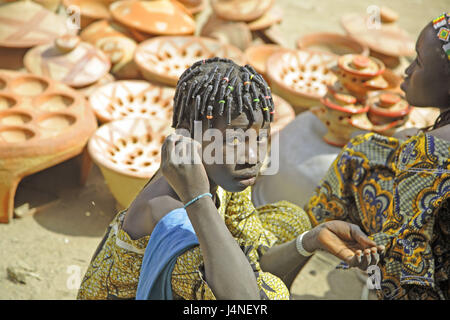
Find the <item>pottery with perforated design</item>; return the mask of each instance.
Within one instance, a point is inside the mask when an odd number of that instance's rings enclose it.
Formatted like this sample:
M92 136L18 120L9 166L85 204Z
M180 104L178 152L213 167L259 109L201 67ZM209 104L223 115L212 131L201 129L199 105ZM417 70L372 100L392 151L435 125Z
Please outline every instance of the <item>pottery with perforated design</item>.
M173 100L175 92L174 88L160 86L141 80L128 80L126 81L116 81L98 88L90 95L89 100L91 106L96 114L97 118L102 122L108 122L125 118L131 118L144 117L153 121L164 123L168 126L171 125L173 106Z
M217 57L228 58L240 65L245 65L246 61L244 53L234 46L223 44L216 40L208 38L191 36L181 36L177 37L156 37L145 41L139 44L135 54L135 61L139 68L144 78L150 81L154 81L171 86L176 86L178 79L184 71L197 61Z
M303 111L311 106L319 104L319 100L327 93L327 84L334 79L333 73L329 71L328 64L338 59L335 55L323 52L318 52L302 50L286 50L277 51L269 57L266 63L267 69L267 76L272 87L272 91L285 99L295 108L297 112Z
M14 194L19 181L25 176L47 168L81 153L88 139L97 127L95 116L92 111L87 105L82 95L62 83L53 81L51 79L30 74L4 70L0 70L0 166L3 170L0 170L0 222L7 222L12 216L14 201ZM86 175L85 171L82 175Z
M94 161L100 168L108 186L111 192L122 207L126 208L136 196L141 189L159 168L161 157L161 146L165 139L172 131L168 126L146 118L127 118L110 122L101 126L89 140L88 149L89 153ZM128 188L122 188L125 184Z

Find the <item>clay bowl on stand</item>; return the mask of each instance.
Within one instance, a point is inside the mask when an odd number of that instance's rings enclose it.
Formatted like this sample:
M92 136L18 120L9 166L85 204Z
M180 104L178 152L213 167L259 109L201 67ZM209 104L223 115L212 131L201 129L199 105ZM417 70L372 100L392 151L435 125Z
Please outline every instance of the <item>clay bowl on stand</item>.
M337 58L336 56L328 53L303 50L283 50L272 54L267 61L267 76L271 85L273 92L279 95L292 105L297 114L304 111L312 106L320 104L320 99L327 93L327 84L333 80L334 76L328 67L329 62L334 62Z
M176 1L164 1L160 0L150 1L123 0L115 2L110 5L110 10L114 19L126 27L145 33L153 35L189 35L195 33L196 24L192 16L184 6Z
M108 3L105 1L80 0L63 0L63 3L66 8L71 8L69 7L74 6L78 8L80 15L80 27L83 28L87 27L88 25L97 20L106 19L110 19L111 16L108 7Z
M7 223L13 216L15 192L20 180L24 177L55 165L82 153L88 139L98 126L94 114L87 105L83 96L67 86L47 78L25 73L4 70L0 70L0 169L0 223ZM85 181L90 168L88 159L84 158L80 178L81 183Z
M247 22L252 21L259 18L270 9L273 4L274 0L212 0L211 3L212 8L215 14L223 19L233 21L242 21Z
M160 152L162 144L169 133L171 129L162 127L157 122L144 118L127 118L110 122L101 126L90 139L88 145L88 150L93 160L100 168L108 187L118 203L123 208L127 208L148 181L156 172L160 166L161 156Z
M367 56L369 55L369 51L368 47L354 40L350 37L346 35L335 33L331 33L323 32L321 33L314 33L305 35L298 39L297 44L297 49L307 49L312 50L329 52L340 56L341 55L352 53Z
M400 94L392 92L386 91L380 91L373 95L368 99L366 103L369 108L368 116L372 123L376 125L380 125L389 123L407 118L411 111L412 111L412 107L408 103Z
M224 20L218 17L214 13L209 16L208 20L204 23L202 28L200 32L200 36L213 38L220 41L222 43L232 45L238 48L243 51L248 47L249 47L252 41L252 35L250 30L247 24L243 22L235 22Z
M252 65L256 71L262 75L267 82L269 80L267 74L266 66L268 58L273 54L277 52L286 49L280 46L272 44L261 44L259 45L255 45L248 48L245 52L245 54L248 60L248 63Z
M173 88L159 86L142 80L125 80L123 81L116 81L100 87L89 96L89 102L99 121L103 123L124 118L135 118L142 117L171 125L173 108L173 100L175 92Z
M177 37L156 37L140 43L135 53L135 61L139 68L143 77L150 81L154 81L171 86L175 87L179 77L184 71L197 61L214 57L228 58L240 65L245 65L246 61L245 56L238 48L228 45L223 44L216 40L202 37L186 36L181 36Z
M0 68L15 70L23 69L23 58L28 49L34 46L44 44L52 41L56 38L67 33L74 32L67 28L65 19L46 9L40 5L30 1L17 1L10 3L6 3L0 6Z
M337 80L333 85L328 86L328 94L320 101L323 105L312 108L311 110L326 126L328 130L322 139L327 143L334 146L341 147L348 143L353 132L361 130L372 131L372 125L367 116L368 107L358 103L357 98L349 93Z
M274 116L274 120L271 124L271 135L272 135L280 131L285 127L292 121L295 119L295 111L289 103L279 96L275 94L272 94L274 104L275 112Z
M339 57L337 64L331 68L338 78L342 85L346 88L361 101L365 101L368 91L381 90L386 89L389 85L387 81L382 76L385 70L384 64L376 58L363 56L361 55L348 54Z
M60 81L72 87L77 88L87 86L96 82L110 71L111 64L109 58L99 49L88 43L80 41L79 37L67 35L58 38L52 43L35 47L27 52L24 58L24 64L28 71L34 74L39 75L47 76L55 80Z

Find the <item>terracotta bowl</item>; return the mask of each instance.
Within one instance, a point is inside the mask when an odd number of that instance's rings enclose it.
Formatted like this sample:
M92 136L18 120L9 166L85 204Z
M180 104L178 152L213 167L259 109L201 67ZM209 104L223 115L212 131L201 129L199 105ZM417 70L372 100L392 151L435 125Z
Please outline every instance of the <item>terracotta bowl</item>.
M10 71L0 70L0 169L0 214L0 222L8 222L12 216L14 205L14 196L17 185L23 177L47 168L66 160L81 153L89 137L95 130L97 125L94 113L87 105L83 96L72 89L60 83L47 78L29 74Z
M282 47L277 45L271 44L262 44L260 45L255 45L248 48L245 52L247 58L249 63L254 67L255 71L263 75L266 81L268 80L266 66L267 61L270 56L276 52L285 49Z
M110 19L111 16L108 7L108 3L105 1L80 0L63 0L64 7L77 6L80 11L80 27L84 28L93 22L97 20L106 19Z
M267 76L271 84L273 92L281 96L293 106L297 113L303 111L311 106L320 104L320 99L327 93L327 84L333 80L334 76L328 67L328 63L332 62L336 60L336 56L331 54L304 50L285 50L275 53L268 58L267 63Z
M111 64L109 59L101 50L86 42L71 42L77 37L71 36L65 36L56 39L54 43L37 46L29 50L24 57L24 64L28 71L37 75L47 76L55 80L60 81L72 87L77 88L87 86L96 82L106 74L110 70ZM63 39L68 41L58 42Z
M216 15L226 20L235 21L243 21L248 22L260 18L263 14L267 12L273 4L274 0L212 0L211 3L212 8Z
M142 117L171 125L173 106L173 100L175 91L173 88L163 87L146 82L148 81L132 80L126 81L116 81L100 87L89 96L89 102L99 120L104 123L125 118L137 118Z
M195 32L196 25L191 13L183 5L176 1L165 1L161 0L147 1L124 0L115 2L110 5L110 10L112 15L115 20L124 25L137 31L155 35L189 35Z
M156 37L140 43L135 53L135 61L145 79L162 83L171 86L176 86L179 76L188 68L197 61L218 56L219 57L228 58L240 65L244 65L246 61L245 56L238 48L229 45L225 45L216 40L208 38L188 36L190 37Z
M271 126L271 133L272 135L280 131L285 127L292 121L295 119L295 111L289 103L279 96L274 93L272 96L275 108L274 120Z
M127 208L137 195L142 188L158 169L160 164L160 152L162 144L169 132L161 129L157 122L144 118L128 118L110 122L100 127L90 139L88 146L88 150L94 162L99 166L107 184L111 192L121 207Z
M297 44L297 48L302 49L312 49L312 50L329 52L338 55L353 53L368 56L369 54L369 48L366 46L361 44L350 37L342 34L334 33L328 33L324 32L322 33L314 33L305 35L298 39Z

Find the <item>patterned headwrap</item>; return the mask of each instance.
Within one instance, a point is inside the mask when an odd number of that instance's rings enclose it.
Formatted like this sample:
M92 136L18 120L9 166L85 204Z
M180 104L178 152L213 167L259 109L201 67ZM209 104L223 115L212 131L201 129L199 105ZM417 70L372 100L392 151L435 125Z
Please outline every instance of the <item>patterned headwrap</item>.
M437 36L440 40L444 42L443 46L442 47L447 56L447 57L450 61L450 13L444 13L432 21L434 29L439 30L437 34Z

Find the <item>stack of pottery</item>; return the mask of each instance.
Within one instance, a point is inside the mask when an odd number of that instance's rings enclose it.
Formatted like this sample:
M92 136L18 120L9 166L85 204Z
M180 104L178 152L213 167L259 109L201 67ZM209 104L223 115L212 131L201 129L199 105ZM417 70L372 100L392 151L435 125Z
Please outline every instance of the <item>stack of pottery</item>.
M113 121L101 126L89 140L88 150L94 162L99 166L109 188L121 208L127 208L148 181L159 168L161 155L160 154L162 144L171 131L163 127L155 127L155 123L145 118L125 118L125 119Z
M383 61L386 66L390 68L394 68L400 64L400 57L414 55L414 41L406 31L399 27L396 22L398 19L398 14L391 9L384 7L379 8L373 5L371 14L363 15L354 13L346 15L341 19L341 25L348 34L350 36L360 43L369 47L371 55Z
M0 68L5 68L15 70L23 69L23 58L27 50L33 46L45 44L52 41L56 38L72 31L68 29L65 19L62 17L36 3L29 1L18 1L16 2L6 3L0 6Z
M340 57L335 65L330 68L336 76L335 81L328 85L328 91L326 95L321 101L324 106L312 108L312 112L326 125L328 131L323 138L328 144L341 147L349 141L353 132L360 130L371 131L386 135L392 135L398 127L406 122L412 109L399 93L392 91L385 91L390 85L383 76L385 69L384 64L376 58L353 54L349 54Z
M83 88L94 85L108 74L111 66L109 58L100 50L88 43L81 41L79 37L71 35L66 35L58 38L53 42L48 44L37 46L29 50L24 57L24 62L25 66L29 72L36 75L45 76L65 84L74 88Z
M329 69L329 64L334 62L338 58L334 55L329 53L304 50L291 50L285 49L276 52L269 57L266 63L267 67L266 75L273 92L279 95L291 104L294 108L297 114L311 107L319 104L321 99L327 92L327 84L332 82L335 77Z
M7 223L12 217L14 206L14 197L16 189L21 179L26 176L50 167L82 153L89 138L94 132L97 126L95 116L91 110L86 104L83 96L67 86L49 78L12 71L0 70L0 215L0 222ZM81 181L85 181L90 168L88 158L82 161L84 165L81 174Z
M270 40L270 37L265 37L265 32L273 28L276 28L276 24L281 22L283 14L279 7L273 6L274 0L215 0L211 2L213 11L202 28L200 35L215 38L225 43L234 45L244 50L250 45L253 38L263 38L268 42L282 44L281 38L274 41Z
M147 80L175 87L181 74L194 63L200 60L216 57L228 58L240 65L245 65L246 61L244 53L236 47L222 43L215 39L192 36L169 36L165 37L156 37L145 41L139 44L135 54L135 61L143 77Z

